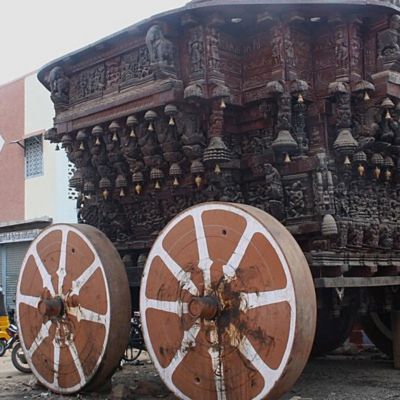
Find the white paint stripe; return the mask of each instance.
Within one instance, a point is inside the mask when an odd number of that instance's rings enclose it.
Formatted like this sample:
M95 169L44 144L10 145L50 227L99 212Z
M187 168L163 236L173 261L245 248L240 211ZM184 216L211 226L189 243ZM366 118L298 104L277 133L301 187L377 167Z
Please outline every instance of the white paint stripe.
M18 297L19 302L30 306L34 308L37 308L39 303L41 299L40 297L37 297L20 294Z
M189 330L184 332L184 336L180 347L174 356L171 362L162 372L163 380L168 381L168 383L172 385L172 377L173 373L183 360L192 347L196 347L196 338L200 330L200 321L198 320Z
M247 310L269 305L284 302L288 302L292 306L294 299L294 294L292 290L286 288L280 290L270 291L255 293L240 293L241 301L240 310L246 312Z
M250 342L247 337L243 337L243 338L239 346L239 350L247 360L251 363L253 367L257 369L264 378L264 383L265 385L262 393L267 393L270 391L281 374L280 368L275 370L270 368L261 358ZM265 398L262 396L260 397L255 397L257 398Z
M58 294L62 294L62 289L64 281L64 279L66 275L66 262L67 242L68 232L65 228L61 230L62 232L61 248L59 264L57 272L58 278Z
M97 269L100 268L100 261L98 258L97 253L93 262L76 280L72 282L70 296L77 295L79 295L79 293L81 289L87 282Z
M34 340L31 347L27 351L29 358L32 358L33 355L37 349L41 344L49 335L49 329L52 323L50 320L45 323L47 324L42 324L40 331L39 331L37 336Z
M246 228L244 232L230 258L228 262L223 267L223 272L226 277L231 279L236 276L236 272L239 267L244 255L251 240L255 232L256 227L247 220Z
M77 370L80 377L80 382L79 386L81 387L85 385L87 380L83 370L83 367L80 361L79 355L74 342L70 341L71 342L68 342L70 351L75 365Z
M198 212L194 212L192 216L194 221L195 231L197 244L198 248L199 258L198 267L203 273L203 277L205 288L209 290L211 289L211 271L210 269L213 262L209 257L208 244L205 235L204 228L202 220L202 213Z
M79 307L68 307L67 312L67 314L75 316L79 322L82 320L84 320L101 324L106 325L108 321L107 315L97 313L81 306L77 306Z
M181 317L184 313L188 313L188 303L184 303L180 300L176 301L162 301L151 299L147 299L147 300L146 304L148 309L154 309L167 312L173 313Z
M32 254L36 263L39 272L42 278L44 288L47 287L50 293L53 297L56 295L51 279L51 275L47 272L47 270L44 265L37 252L37 250L36 245L32 250Z
M191 272L185 272L171 257L161 246L158 246L156 250L154 251L152 261L151 259L151 263L155 257L158 256L162 259L164 263L170 271L180 283L182 288L186 290L194 296L198 296L198 289L191 280Z
M58 389L59 387L59 375L60 355L60 347L58 342L57 341L57 334L53 341L52 341L54 348L54 364L53 362L54 370L54 379L53 383L54 387Z
M215 384L217 393L217 400L226 400L226 391L224 377L224 366L222 360L223 357L222 354L223 349L221 347L219 343L218 332L215 326L210 332L210 337L211 345L208 351L211 357Z

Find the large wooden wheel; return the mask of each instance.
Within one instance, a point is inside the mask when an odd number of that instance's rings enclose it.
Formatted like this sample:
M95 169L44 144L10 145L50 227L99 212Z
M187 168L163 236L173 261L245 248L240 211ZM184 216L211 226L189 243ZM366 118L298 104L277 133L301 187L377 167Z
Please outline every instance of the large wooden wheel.
M385 313L379 312L371 312L359 318L363 329L368 337L377 348L388 356L393 357L393 338L391 316L390 312Z
M302 371L308 358L313 341L316 321L316 303L314 286L305 257L291 234L273 217L251 206L225 203L205 203L188 209L173 219L163 230L153 245L145 266L140 295L142 326L147 348L158 372L169 388L181 399L277 399L290 388Z
M335 318L331 316L331 310L322 308L317 310L317 323L315 336L311 354L315 357L322 356L330 353L341 346L349 337L357 316L357 311L355 307L349 306L343 308L339 316Z
M40 233L30 246L22 264L17 290L16 301L21 342L30 367L40 382L49 389L55 392L64 394L77 392L82 389L91 390L106 383L118 365L128 341L131 311L129 287L124 267L118 253L106 236L98 230L88 225L72 225L61 224L51 226Z

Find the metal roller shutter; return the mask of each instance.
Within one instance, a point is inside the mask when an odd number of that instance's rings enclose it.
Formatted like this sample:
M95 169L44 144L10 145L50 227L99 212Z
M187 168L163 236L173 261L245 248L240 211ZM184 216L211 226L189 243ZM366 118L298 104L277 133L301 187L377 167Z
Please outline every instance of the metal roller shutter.
M31 242L17 242L13 243L5 243L6 251L6 294L6 303L8 307L15 308L15 296L19 273L22 262L26 252Z

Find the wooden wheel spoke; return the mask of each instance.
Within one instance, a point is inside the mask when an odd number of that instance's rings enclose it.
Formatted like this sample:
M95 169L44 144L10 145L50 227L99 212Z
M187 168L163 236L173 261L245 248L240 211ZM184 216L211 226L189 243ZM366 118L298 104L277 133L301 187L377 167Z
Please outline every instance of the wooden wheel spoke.
M39 303L41 299L40 297L26 295L20 294L19 297L21 303L25 304L34 308L37 308Z
M185 331L180 347L174 356L170 364L164 370L163 374L166 379L170 380L173 373L176 369L181 363L184 359L187 354L190 350L192 348L196 345L196 339L201 329L200 321L198 320L189 330Z
M251 239L255 233L253 224L248 223L244 232L238 243L236 248L228 262L223 266L223 272L225 276L229 279L233 279L236 275L237 270L239 267L247 248L251 241Z
M59 375L60 355L60 346L58 341L55 337L52 342L53 343L54 353L53 366L54 364L54 385L57 387L59 387Z
M53 323L49 320L44 325L43 323L39 332L33 342L31 347L27 350L28 356L31 357L46 338L49 337L49 330L52 324Z
M43 283L43 287L47 288L52 296L56 296L55 290L52 283L52 278L51 276L46 269L37 251L37 249L35 245L32 250L32 254L33 256Z
M210 355L212 364L214 379L217 395L218 400L226 400L226 392L224 374L223 354L223 349L219 342L219 338L217 328L214 323L214 328L210 332L210 337L211 345L208 351Z
M94 261L93 262L77 279L72 282L70 296L77 295L79 295L81 288L85 285L95 272L100 266L101 264L99 258L96 256Z
M201 212L197 213L194 213L193 216L194 223L197 242L198 251L199 257L198 268L203 271L203 276L204 284L206 288L211 288L211 273L210 268L213 263L209 256L208 246L206 236L204 230L203 223L201 217Z
M263 375L270 377L265 383L265 385L272 386L270 382L274 383L275 378L278 378L281 372L280 369L275 370L269 367L261 358L256 350L246 336L244 336L238 348L240 352L252 365L259 372Z
M86 381L86 377L84 373L83 367L79 357L79 353L76 347L74 342L70 342L72 343L69 343L69 350L72 356L73 361L78 372L80 379L80 384L83 385Z
M59 266L57 270L58 280L58 293L61 294L62 292L63 285L65 276L66 276L66 266L67 244L67 240L68 232L65 228L60 231L62 232L61 247L60 255Z
M106 325L109 317L108 313L106 314L100 314L91 310L88 309L81 306L77 307L69 307L67 313L70 315L74 316L79 321L84 320L101 324Z
M245 312L250 309L266 306L283 302L287 302L292 305L294 302L294 293L292 288L288 287L280 290L262 292L260 293L240 293L241 300L240 309Z
M183 302L179 300L177 301L163 301L151 299L147 299L148 308L151 309L155 309L161 311L163 311L175 314L181 317L183 314L188 313L188 303Z
M183 270L161 246L157 250L153 255L152 260L157 256L161 258L164 262L166 266L174 276L178 280L180 281L182 289L186 290L194 296L198 295L198 289L194 284L191 279L191 274Z

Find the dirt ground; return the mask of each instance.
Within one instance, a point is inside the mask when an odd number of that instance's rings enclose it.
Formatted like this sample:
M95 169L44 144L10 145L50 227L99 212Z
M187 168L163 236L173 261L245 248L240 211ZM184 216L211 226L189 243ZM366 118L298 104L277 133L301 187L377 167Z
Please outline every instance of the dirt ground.
M374 351L362 352L353 350L310 360L300 378L290 392L285 395L281 400L310 400L400 400L400 371L393 369L392 362L379 352ZM125 364L112 378L111 389L103 393L79 394L75 396L62 396L51 393L42 387L35 385L35 379L32 374L24 374L19 372L12 366L9 351L5 356L0 359L0 399L14 400L25 399L62 399L66 400L79 399L106 399L110 400L123 399L145 400L162 398L171 400L175 398L164 385L152 365L146 354L141 357L141 361L136 365Z

